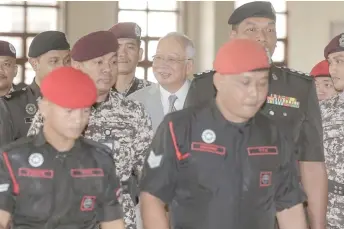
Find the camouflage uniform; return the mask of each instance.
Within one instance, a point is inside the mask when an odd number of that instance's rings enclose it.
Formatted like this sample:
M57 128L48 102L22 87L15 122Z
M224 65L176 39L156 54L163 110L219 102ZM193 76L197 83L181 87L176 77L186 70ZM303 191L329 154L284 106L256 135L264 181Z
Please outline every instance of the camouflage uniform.
M85 137L104 144L110 147L114 153L113 155L116 167L116 173L120 178L122 185L134 174L140 177L143 166L145 156L153 137L153 134L151 121L143 106L136 102L127 99L118 93L111 91L106 101L97 104L93 106L88 126L84 133ZM120 201L122 205L124 213L124 219L127 229L136 229L135 199L134 201L129 194L124 192ZM41 129L43 122L42 116L37 113L29 130L29 135L34 135Z
M126 97L131 94L145 87L152 85L152 82L148 81L144 79L139 79L135 77L134 77L130 84L130 85L123 93L117 92L119 93ZM114 88L115 90L115 87Z
M320 102L320 106L322 115L323 127L323 140L326 164L329 182L329 187L327 219L328 222L327 229L344 229L344 168L343 170L344 162L344 93L342 93L330 99Z

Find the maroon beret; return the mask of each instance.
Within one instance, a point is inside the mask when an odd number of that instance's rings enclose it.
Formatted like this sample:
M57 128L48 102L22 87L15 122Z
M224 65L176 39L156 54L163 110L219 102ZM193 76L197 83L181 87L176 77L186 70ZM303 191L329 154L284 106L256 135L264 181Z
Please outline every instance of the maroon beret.
M333 53L338 52L344 51L344 33L342 33L337 36L333 38L325 48L324 51L324 56L327 60L329 54Z
M0 56L7 56L11 57L16 58L16 50L12 44L6 41L0 40Z
M115 36L111 32L107 31L98 31L89 34L81 38L76 42L71 51L71 58L75 61L81 62L90 60L99 57L103 56L111 52L117 52L118 48L118 42Z
M128 38L137 39L141 39L141 28L136 23L130 22L122 22L116 24L111 28L108 30L111 32L118 38Z
M51 72L42 80L41 87L40 86L43 97L55 104L65 108L75 109L82 108L90 107L96 102L97 96L97 90L95 84L91 78L86 74L72 67L63 67L55 69Z

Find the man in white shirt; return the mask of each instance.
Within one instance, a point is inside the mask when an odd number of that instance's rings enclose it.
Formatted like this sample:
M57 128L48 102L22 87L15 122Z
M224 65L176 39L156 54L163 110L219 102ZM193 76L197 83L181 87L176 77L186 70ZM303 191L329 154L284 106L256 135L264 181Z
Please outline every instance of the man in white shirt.
M193 59L195 55L195 50L193 42L188 37L183 34L175 32L172 32L161 38L158 44L156 54L153 58L153 72L159 84L149 86L138 91L130 95L129 98L141 102L145 107L151 117L153 125L154 132L166 114L174 111L183 109L185 100L190 86L190 82L187 77L193 73Z

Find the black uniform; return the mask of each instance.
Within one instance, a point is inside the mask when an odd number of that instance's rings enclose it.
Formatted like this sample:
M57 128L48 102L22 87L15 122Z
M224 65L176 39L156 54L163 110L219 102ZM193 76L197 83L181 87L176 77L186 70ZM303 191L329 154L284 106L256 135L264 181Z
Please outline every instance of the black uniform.
M270 79L269 92L267 100L261 111L266 116L277 122L288 135L292 136L298 147L297 151L298 155L297 159L301 161L324 161L323 145L322 140L322 129L320 111L315 89L313 78L307 75L287 68L272 66L270 73ZM214 71L209 71L196 75L192 82L190 88L185 104L186 107L195 106L199 105L213 98L216 94L216 90L213 84L213 79Z
M101 144L81 138L77 140L74 147L69 152L57 152L45 139L43 133L33 137L23 138L4 147L0 156L0 209L12 213L13 229L19 228L23 229L58 228L68 229L95 228L97 222L111 221L122 218L122 211L116 196L120 194L119 182L116 177L115 168L111 155L107 148Z
M40 89L34 80L31 85L25 87L18 91L15 91L1 98L0 99L0 147L5 145L11 142L27 135L28 130L31 124L33 118L37 110L37 102L41 95Z
M141 187L142 191L147 192L170 204L171 220L174 229L225 229L270 229L274 228L276 211L280 211L303 202L305 197L298 183L295 161L292 157L293 145L282 136L272 121L260 114L245 124L240 125L231 123L224 118L218 109L214 101L198 108L190 108L173 113L167 116L159 127L152 144L152 151L146 160Z

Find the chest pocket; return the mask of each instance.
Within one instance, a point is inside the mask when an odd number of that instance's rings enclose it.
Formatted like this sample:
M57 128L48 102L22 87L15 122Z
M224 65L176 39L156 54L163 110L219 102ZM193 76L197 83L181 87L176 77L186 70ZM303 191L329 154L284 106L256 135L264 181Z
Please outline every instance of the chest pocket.
M279 171L280 165L279 149L275 146L253 146L247 148L248 162L248 166L243 165L248 168L253 168L250 170L246 169L246 173L245 177L250 177L250 181L248 181L246 185L256 190L257 189L262 191L259 192L265 192L265 190L271 190L274 185L274 181L276 180L278 171Z
M223 171L226 154L226 149L221 146L212 144L208 144L201 142L193 142L190 146L188 156L183 160L179 161L179 172L181 176L181 180L186 180L187 184L192 184L191 190L200 194L210 196L214 195L220 187L220 185L224 178L222 176L224 175ZM206 198L205 196L202 198Z
M104 180L105 175L103 169L99 168L72 168L74 169L70 169L70 175L73 181L73 183L74 191L78 194L82 195L99 196L97 195L103 194L102 193L104 189Z

